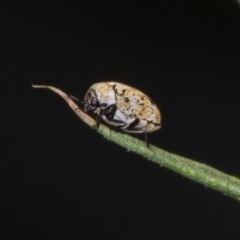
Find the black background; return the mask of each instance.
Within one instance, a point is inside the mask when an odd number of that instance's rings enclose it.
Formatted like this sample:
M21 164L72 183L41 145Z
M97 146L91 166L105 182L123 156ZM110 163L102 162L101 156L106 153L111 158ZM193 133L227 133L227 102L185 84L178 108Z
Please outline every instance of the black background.
M61 98L50 91L30 88L32 83L53 85L82 99L86 91L92 84L100 81L115 80L142 90L154 100L162 111L163 129L149 135L151 143L171 152L205 163L232 175L240 176L239 122L240 40L240 6L232 1L130 1L84 1L52 2L32 1L28 4L15 3L1 4L1 86L2 92L1 111L2 135L0 169L1 239L209 239L238 239L240 234L240 203L235 200L158 166L108 141L80 121Z

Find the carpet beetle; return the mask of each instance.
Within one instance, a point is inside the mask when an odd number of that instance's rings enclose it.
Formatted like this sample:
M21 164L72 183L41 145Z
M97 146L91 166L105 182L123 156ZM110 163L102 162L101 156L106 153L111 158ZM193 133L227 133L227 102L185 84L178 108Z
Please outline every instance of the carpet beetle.
M89 88L85 96L84 101L84 112L92 111L97 114L97 128L101 117L105 122L115 127L118 127L127 132L134 133L146 133L155 131L161 127L161 116L160 112L155 103L152 102L150 98L140 91L127 85L121 83L115 82L101 82L93 85Z

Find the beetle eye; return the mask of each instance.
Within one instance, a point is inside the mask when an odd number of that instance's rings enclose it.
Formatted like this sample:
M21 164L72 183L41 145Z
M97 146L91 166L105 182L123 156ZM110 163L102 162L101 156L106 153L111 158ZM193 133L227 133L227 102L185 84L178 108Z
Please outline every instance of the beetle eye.
M97 98L96 97L92 97L91 100L91 105L95 106L96 104L97 106Z

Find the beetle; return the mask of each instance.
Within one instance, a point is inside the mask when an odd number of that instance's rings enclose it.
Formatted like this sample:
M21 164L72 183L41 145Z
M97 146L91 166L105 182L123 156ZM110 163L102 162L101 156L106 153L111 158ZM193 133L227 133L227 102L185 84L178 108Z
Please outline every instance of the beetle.
M134 88L124 84L117 82L102 82L92 85L88 90L84 98L84 111L87 112L89 111L97 114L96 123L97 130L99 126L100 120L101 118L110 125L114 127L121 128L123 131L131 133L145 133L147 144L147 133L155 131L161 128L161 115L159 110L155 103L146 95L142 92Z

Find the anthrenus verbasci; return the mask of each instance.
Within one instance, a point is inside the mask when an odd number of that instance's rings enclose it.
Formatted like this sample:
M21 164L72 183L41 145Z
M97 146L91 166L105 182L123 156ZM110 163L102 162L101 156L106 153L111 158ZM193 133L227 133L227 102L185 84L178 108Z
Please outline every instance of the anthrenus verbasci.
M161 115L159 110L155 103L154 104L150 98L140 91L134 88L124 84L116 82L101 82L93 85L89 88L85 96L84 101L84 112L92 111L97 114L97 129L99 124L100 118L109 124L115 127L119 127L126 132L135 133L147 133L155 131L161 128Z

